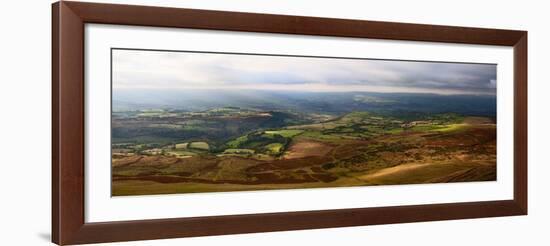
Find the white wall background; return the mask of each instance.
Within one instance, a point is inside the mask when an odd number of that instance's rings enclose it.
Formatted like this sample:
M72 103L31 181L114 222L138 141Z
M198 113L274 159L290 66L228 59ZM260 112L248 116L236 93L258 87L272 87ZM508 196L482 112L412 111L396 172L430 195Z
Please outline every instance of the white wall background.
M550 30L546 24L550 19L545 1L448 1L393 1L347 1L284 0L272 1L252 0L212 1L190 0L155 1L151 0L114 1L94 0L98 2L108 2L252 12L405 22L529 30L529 212L529 216L390 225L224 236L120 243L112 245L251 245L293 245L297 244L336 245L355 245L359 244L390 245L548 245L550 240L546 234L550 225L550 180L546 177L550 169L545 153L550 134L545 124L550 120L549 109L550 76L548 72L550 49ZM51 154L50 109L50 51L50 1L38 0L4 1L0 18L1 32L0 45L0 152L3 156L0 160L0 201L0 245L48 245L50 240L50 160Z

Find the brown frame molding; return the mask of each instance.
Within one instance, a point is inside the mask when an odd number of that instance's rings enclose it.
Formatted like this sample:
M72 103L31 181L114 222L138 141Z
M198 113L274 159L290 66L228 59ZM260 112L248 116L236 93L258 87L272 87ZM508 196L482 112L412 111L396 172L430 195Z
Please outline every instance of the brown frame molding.
M520 215L527 215L527 31L521 31L412 24L355 20L215 11L156 7L72 2L61 1L53 4L52 9L52 241L60 245L197 236L338 227L490 217ZM85 223L84 214L84 23L94 23L201 29L346 37L476 44L510 46L514 48L514 138L514 200L365 208L240 215L93 223Z

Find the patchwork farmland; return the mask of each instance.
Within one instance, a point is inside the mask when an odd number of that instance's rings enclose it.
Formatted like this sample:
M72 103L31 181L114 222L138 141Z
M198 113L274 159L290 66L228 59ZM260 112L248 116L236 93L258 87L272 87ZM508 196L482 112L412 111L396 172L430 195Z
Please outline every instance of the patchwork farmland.
M338 114L298 113L288 110L263 110L235 107L224 107L192 112L162 109L113 112L112 175L113 195L134 195L276 189L433 183L450 182L485 181L496 180L496 123L493 118L485 116L473 116L455 113L422 113L404 116L365 111L356 111Z

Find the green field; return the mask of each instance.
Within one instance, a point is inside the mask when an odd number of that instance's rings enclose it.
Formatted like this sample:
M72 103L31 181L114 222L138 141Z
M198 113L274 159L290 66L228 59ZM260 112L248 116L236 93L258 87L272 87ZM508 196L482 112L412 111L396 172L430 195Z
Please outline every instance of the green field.
M302 130L278 130L276 131L265 131L264 133L267 135L279 135L286 138L291 138L297 135L302 133L304 131Z
M206 142L190 142L187 148L192 149L203 150L208 151L210 147L208 143Z

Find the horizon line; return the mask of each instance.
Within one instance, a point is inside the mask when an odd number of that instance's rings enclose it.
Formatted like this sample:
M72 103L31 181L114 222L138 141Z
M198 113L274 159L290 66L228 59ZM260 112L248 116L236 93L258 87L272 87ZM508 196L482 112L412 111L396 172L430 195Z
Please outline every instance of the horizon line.
M456 91L450 90L438 92L428 90L409 91L413 88L406 88L410 90L408 91L386 91L364 90L343 90L339 91L319 90L305 90L283 89L250 88L205 88L207 87L199 88L169 88L147 87L134 88L122 87L111 87L112 91L138 91L148 90L161 91L180 91L182 92L194 90L197 91L220 91L224 90L229 91L253 91L276 92L303 93L365 93L388 94L427 94L431 95L452 96L464 95L475 96L497 96L496 90L494 93L472 92Z

